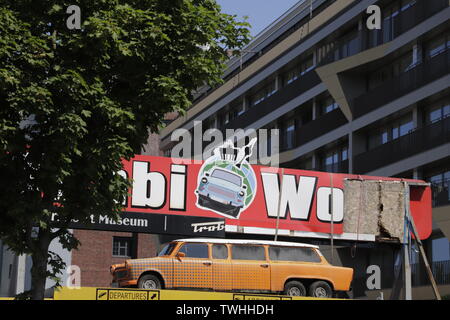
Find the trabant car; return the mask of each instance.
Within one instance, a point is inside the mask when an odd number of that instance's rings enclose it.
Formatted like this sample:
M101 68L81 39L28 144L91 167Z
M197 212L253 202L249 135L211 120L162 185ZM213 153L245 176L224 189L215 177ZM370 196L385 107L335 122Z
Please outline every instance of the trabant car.
M171 242L164 247L157 257L151 258L126 260L124 264L110 266L113 280L119 287L136 287L144 289L198 289L216 291L265 292L280 293L292 296L308 296L327 298L332 297L335 291L349 291L353 276L353 268L338 267L329 264L316 246L292 242L225 239L182 239Z
M244 205L244 201L246 193L246 187L243 183L242 177L231 171L219 168L215 168L211 173L207 172L202 178L196 191L198 194L198 205L202 207L211 209L232 217L235 218L239 215L240 211Z

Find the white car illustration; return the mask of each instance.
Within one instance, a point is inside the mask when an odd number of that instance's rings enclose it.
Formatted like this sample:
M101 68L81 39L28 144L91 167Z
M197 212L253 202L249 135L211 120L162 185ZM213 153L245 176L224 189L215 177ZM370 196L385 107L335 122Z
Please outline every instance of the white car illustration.
M243 207L246 194L246 186L243 182L243 178L239 175L231 171L216 167L211 171L206 173L201 179L198 187L196 191L198 195L198 206L216 211L228 216L235 218L239 215L240 211Z

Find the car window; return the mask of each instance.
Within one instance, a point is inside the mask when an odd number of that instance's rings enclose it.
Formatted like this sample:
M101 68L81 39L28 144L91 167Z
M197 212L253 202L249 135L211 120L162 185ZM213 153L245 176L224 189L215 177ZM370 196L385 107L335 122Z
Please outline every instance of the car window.
M163 256L170 255L175 247L176 245L176 243L169 243L159 252L158 256Z
M239 186L241 185L241 178L237 175L230 172L218 169L215 169L212 174L212 177L225 180Z
M269 246L269 256L270 260L275 261L290 261L311 262L321 262L320 258L313 248L303 247L285 247Z
M203 243L185 243L180 249L178 252L184 252L186 257L197 258L208 258L208 245Z
M228 249L226 245L218 244L214 244L212 247L212 257L215 259L227 259L228 257Z
M266 260L265 255L264 248L263 246L247 245L234 245L232 248L232 259L239 260Z

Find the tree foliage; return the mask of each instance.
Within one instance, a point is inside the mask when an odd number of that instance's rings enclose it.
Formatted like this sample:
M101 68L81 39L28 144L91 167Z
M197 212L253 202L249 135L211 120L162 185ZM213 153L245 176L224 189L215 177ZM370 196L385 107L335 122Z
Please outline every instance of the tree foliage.
M149 131L156 132L161 128L165 113L176 111L182 113L190 106L192 91L204 84L214 86L220 83L228 48L240 48L249 41L248 24L220 12L220 7L212 0L82 0L77 2L81 10L81 30L69 30L66 25L67 17L66 8L74 3L70 1L40 0L0 0L0 237L14 252L30 254L33 258L32 281L32 298L42 298L46 277L55 277L65 265L57 255L48 251L49 243L57 237L66 249L77 248L78 242L66 228L71 219L86 220L92 214L108 214L115 217L121 210L121 201L127 193L129 183L116 173L122 166L121 159L130 159L147 141ZM50 219L54 212L60 219L58 225Z

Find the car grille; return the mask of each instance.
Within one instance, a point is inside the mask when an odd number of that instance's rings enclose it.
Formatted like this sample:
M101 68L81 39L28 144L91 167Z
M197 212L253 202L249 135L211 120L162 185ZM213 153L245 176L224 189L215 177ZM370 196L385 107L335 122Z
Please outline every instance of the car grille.
M235 197L235 193L230 191L225 190L221 188L214 186L209 186L208 189L210 191L224 196L228 198L234 199Z

